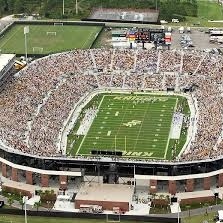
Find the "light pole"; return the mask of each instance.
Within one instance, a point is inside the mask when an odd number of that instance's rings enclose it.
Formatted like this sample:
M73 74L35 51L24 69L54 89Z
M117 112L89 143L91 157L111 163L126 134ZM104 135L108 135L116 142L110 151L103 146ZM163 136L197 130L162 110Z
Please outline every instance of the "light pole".
M25 43L25 59L27 63L27 35L29 32L29 26L25 26L24 29Z
M178 216L177 214L178 223L180 223L180 198L178 201Z
M64 0L63 1L63 7L62 5L63 9L62 8L63 11L63 16L64 14Z
M78 4L77 0L76 1L76 16L78 13Z
M25 213L25 223L27 223L27 213L26 206L28 198L28 196L23 196L24 209Z
M136 171L135 164L134 167L134 194L136 191L136 178L135 180Z

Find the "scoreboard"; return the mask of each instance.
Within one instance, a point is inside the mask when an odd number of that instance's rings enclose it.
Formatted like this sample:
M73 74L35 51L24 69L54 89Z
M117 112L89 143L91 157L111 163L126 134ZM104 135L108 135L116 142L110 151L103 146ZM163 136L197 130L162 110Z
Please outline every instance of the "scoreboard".
M160 29L152 29L140 28L136 28L138 29L133 29L129 30L128 37L130 42L131 41L135 41L137 43L142 43L155 42L157 43L164 40L165 36L165 34L164 30Z
M165 31L161 29L157 30L159 29L154 29L150 30L150 41L157 42L157 43L162 42L164 42L165 35Z
M150 33L148 29L138 29L136 33L136 42L150 42Z

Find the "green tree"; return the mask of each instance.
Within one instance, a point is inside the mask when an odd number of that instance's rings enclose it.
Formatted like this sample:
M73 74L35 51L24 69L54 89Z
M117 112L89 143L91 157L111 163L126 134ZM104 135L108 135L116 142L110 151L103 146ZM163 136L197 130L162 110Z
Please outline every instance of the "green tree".
M25 202L24 204L23 199L23 197L20 197L19 202L20 206L21 204L22 210L23 210Z
M52 192L49 190L45 190L44 192L44 196L45 194L46 196L50 194Z
M25 10L25 6L24 8L25 4L25 1L23 0L15 0L14 3L14 13L23 13Z
M4 13L6 8L6 4L4 3L7 3L3 0L0 0L0 15L1 17Z
M188 210L188 215L190 218L190 212L191 206L190 205L186 205L186 209Z
M161 201L161 208L163 208L163 203L162 203L165 197L162 193L161 195L160 193L159 198Z
M37 202L36 203L35 201L34 206L37 210L38 213L39 208L41 205L41 201Z
M166 199L169 205L170 201L170 195L166 195Z
M14 0L7 0L6 3L6 10L8 13L12 13L14 9Z
M209 205L208 203L204 203L203 206L204 207L206 208L205 214L208 215L208 211Z
M156 193L152 193L151 195L152 195L153 206L155 207L155 201L158 196Z
M40 12L39 12L41 16L46 16L47 10L47 0L43 0L40 8Z
M8 200L7 200L10 207L11 207L14 202L13 196L10 195L8 198Z
M170 196L168 195L166 195L165 198L167 202L167 211L171 210L170 209L170 205L169 207L170 203Z

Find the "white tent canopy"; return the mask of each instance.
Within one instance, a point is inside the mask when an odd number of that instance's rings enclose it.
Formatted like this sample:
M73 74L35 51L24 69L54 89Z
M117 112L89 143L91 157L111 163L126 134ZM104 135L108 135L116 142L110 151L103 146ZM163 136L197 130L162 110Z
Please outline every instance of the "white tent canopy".
M223 220L223 210L219 210L218 213L219 221Z

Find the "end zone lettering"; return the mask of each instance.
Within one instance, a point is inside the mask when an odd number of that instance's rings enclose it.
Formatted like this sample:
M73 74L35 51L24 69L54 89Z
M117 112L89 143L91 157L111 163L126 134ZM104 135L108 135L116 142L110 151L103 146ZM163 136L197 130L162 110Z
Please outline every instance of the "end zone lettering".
M140 96L118 96L114 97L114 100L119 100L134 101L163 101L163 102L168 100L168 98L166 97L159 97L153 96L155 97L148 96L144 97Z
M130 152L126 151L122 151L122 156L130 156L145 157L151 157L153 154L153 152L132 152L128 151Z

